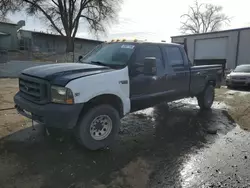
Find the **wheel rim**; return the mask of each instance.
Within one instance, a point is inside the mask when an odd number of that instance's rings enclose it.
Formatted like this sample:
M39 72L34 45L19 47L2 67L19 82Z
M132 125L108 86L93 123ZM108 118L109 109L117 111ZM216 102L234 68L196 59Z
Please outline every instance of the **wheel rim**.
M211 105L213 103L214 95L214 91L210 88L206 90L205 96L205 100L206 100L208 105Z
M112 121L110 117L106 115L99 115L101 116L97 116L91 123L90 127L90 131L91 137L95 140L102 140L108 137L111 132L112 128Z

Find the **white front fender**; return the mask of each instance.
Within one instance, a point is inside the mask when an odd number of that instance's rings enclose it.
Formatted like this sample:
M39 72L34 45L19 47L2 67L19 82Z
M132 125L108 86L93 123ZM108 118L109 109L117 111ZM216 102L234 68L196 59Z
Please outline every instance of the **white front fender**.
M94 98L101 95L108 94L115 95L120 98L123 104L123 110L124 114L122 115L125 115L130 112L131 108L131 104L129 96L130 96L130 91L129 82L128 69L126 66L124 69L116 70L84 77L79 78L71 81L66 85L66 87L71 89L74 95L75 101L75 103L85 103Z

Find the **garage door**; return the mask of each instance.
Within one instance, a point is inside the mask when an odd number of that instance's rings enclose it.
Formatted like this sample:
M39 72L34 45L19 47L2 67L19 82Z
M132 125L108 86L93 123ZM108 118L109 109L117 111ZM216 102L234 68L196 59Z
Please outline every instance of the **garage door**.
M227 55L227 50L228 38L226 37L223 37L219 38L201 39L195 40L195 58L196 60L207 59L211 59L209 60L216 59L226 59Z

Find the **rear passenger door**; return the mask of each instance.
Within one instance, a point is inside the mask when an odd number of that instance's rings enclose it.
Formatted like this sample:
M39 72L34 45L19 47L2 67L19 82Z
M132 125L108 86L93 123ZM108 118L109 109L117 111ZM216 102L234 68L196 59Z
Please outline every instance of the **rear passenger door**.
M189 90L189 82L190 76L189 66L187 62L185 63L182 49L178 46L165 45L165 51L167 56L168 62L167 60L169 67L170 65L173 71L173 72L171 75L171 76L166 75L167 80L169 80L174 84L174 88L176 96L176 100L177 99L188 96Z

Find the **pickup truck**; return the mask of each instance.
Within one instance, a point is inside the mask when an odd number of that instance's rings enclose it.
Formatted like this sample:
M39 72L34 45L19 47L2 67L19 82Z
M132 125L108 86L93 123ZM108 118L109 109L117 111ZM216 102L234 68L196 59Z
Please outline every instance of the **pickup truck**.
M162 102L169 102L188 97L197 97L199 107L204 110L210 109L213 103L216 81L218 74L222 69L221 65L212 65L192 66L183 47L177 44L140 42L136 41L126 41L124 42L114 42L104 43L98 46L84 57L80 56L78 63L68 63L52 64L33 67L25 70L20 74L19 81L19 91L14 97L15 107L19 113L39 123L44 124L48 131L53 132L57 128L61 129L72 130L80 144L91 150L95 150L106 147L113 143L120 127L120 119L129 113L155 105Z

